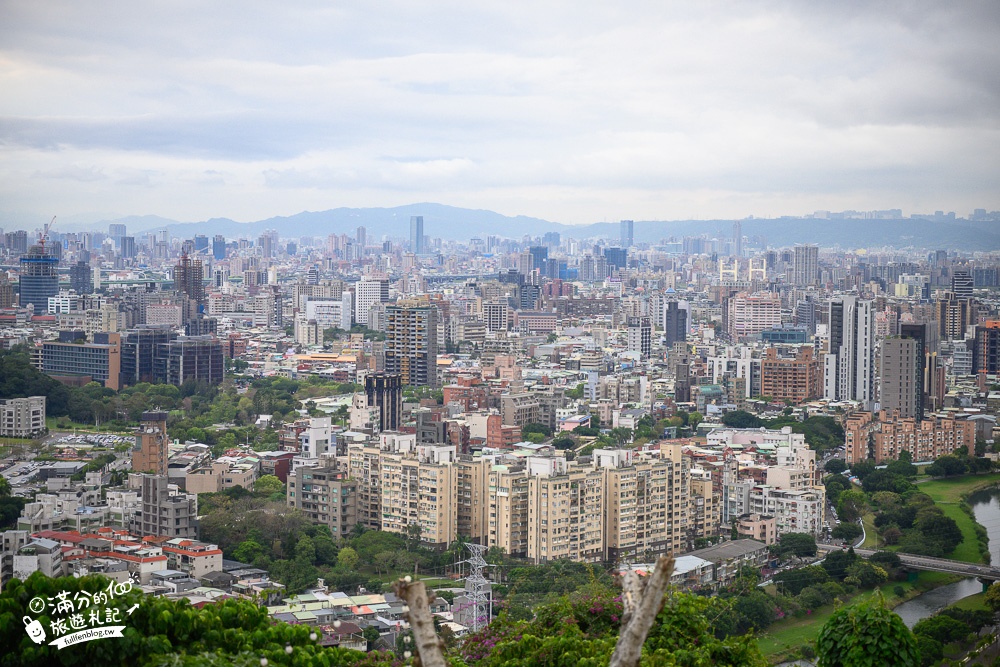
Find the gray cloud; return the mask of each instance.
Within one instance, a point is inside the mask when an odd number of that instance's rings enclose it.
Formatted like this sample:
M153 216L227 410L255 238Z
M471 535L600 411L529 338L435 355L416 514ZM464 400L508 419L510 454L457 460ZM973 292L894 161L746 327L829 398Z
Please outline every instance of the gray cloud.
M132 4L7 2L0 33L0 196L18 210L58 197L64 206L86 211L109 205L193 220L211 215L250 218L337 205L390 205L432 199L580 223L603 217L717 217L787 207L923 207L930 192L938 209L1000 208L995 189L1000 170L1000 51L994 44L1000 23L1000 4L986 0L958 3L908 2L632 2L583 8L577 3L505 3L489 9L458 1L368 3L285 2Z

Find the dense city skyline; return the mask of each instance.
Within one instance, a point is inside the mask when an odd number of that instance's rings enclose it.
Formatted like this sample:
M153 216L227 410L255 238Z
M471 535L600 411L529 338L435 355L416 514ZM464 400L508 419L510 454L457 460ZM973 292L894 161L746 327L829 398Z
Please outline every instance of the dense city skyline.
M190 222L221 216L250 220L339 206L390 206L433 200L574 224L603 220L774 217L818 210L901 208L911 211L997 209L998 160L996 6L991 4L891 3L877 7L725 2L692 6L633 4L582 11L559 5L481 9L441 4L379 8L242 5L238 30L231 29L232 11L224 7L167 8L23 4L8 7L1 31L0 76L8 93L0 104L0 196L6 228L31 216L84 214L97 219L147 213Z

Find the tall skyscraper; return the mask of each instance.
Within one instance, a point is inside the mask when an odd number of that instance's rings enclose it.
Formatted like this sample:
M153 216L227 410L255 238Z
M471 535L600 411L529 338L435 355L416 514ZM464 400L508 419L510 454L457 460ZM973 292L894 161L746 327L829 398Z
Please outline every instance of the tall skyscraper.
M120 247L120 240L127 235L127 227L125 224L113 223L109 225L109 229L108 236Z
M120 256L124 259L133 259L136 255L136 247L135 238L131 236L124 236L119 239Z
M219 260L225 259L226 255L226 244L225 237L221 235L215 235L212 244L212 252L214 259Z
M627 249L615 247L611 247L609 248L604 248L603 253L609 267L620 269L627 267Z
M415 254L420 255L425 253L424 242L424 221L422 216L411 216L410 223L410 245L411 249Z
M368 407L379 406L379 431L393 431L398 430L401 421L402 411L402 384L400 374L376 373L365 376L365 389Z
M416 302L410 304L403 302L386 308L385 370L389 373L399 374L402 384L409 386L437 386L437 328L438 320L436 308Z
M743 238L742 225L741 221L738 220L733 223L733 235L732 254L738 257L743 257Z
M529 251L532 257L532 268L543 270L545 265L545 261L548 257L548 247L544 246L530 246Z
M51 256L43 246L37 245L31 247L26 255L20 257L19 303L22 308L32 303L36 313L42 313L47 310L48 298L56 295L58 291L58 258Z
M854 296L846 296L831 302L829 308L829 351L824 357L824 399L840 401L859 401L867 408L875 399L875 311L873 301L861 300Z
M359 251L362 256L367 245L367 229L363 226L359 226L356 231L356 243L360 250Z
M976 326L975 340L973 350L973 372L977 374L983 373L992 375L1000 373L1000 320L989 320Z
M902 418L909 419L914 418L920 420L923 416L922 375L919 371L918 359L922 358L920 341L911 337L893 336L881 341L880 366L880 400L881 408L887 410L897 410Z
M620 220L620 242L622 247L627 249L634 245L634 220Z
M687 325L687 316L688 312L686 308L682 308L678 301L667 301L664 305L663 311L664 315L663 323L665 340L664 343L666 347L671 348L675 343L679 342L683 343L686 341Z
M957 340L964 340L968 326L976 324L978 312L976 300L972 298L959 298L954 292L945 292L942 297L934 303L935 315L938 326L938 331L940 339Z
M79 294L88 294L93 293L93 273L90 265L87 262L79 261L70 267L70 276L71 288Z
M355 315L354 319L357 324L368 326L371 306L377 303L386 303L389 299L389 288L388 281L382 280L362 280L357 283L354 303L355 307Z
M951 281L951 290L957 299L972 299L974 283L971 273L967 270L954 270Z
M795 245L794 251L792 279L792 283L797 286L809 286L817 284L819 279L818 250L818 246L812 245Z
M178 263L174 268L174 282L176 290L184 294L190 299L195 301L200 306L205 306L204 275L202 261L198 259L193 259L183 254Z

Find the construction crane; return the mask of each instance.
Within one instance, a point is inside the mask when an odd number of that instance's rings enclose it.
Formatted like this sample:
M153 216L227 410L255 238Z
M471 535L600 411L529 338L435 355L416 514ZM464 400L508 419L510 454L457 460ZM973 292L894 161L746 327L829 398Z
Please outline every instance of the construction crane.
M39 245L44 252L46 240L47 241L49 232L54 225L56 220L57 216L53 216L50 222L46 224L41 235L39 239Z

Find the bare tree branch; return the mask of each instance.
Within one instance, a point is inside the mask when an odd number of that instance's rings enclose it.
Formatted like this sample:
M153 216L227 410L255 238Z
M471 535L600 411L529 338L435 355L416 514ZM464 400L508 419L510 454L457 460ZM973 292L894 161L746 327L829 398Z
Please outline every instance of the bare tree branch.
M406 581L407 577L397 581L394 586L396 594L405 601L408 606L407 619L410 625L421 667L446 667L446 662L443 656L441 643L435 631L432 615L429 608L429 604L432 598L428 594L424 583L419 581L411 582Z
M665 601L665 592L669 584L674 564L673 557L659 557L653 572L644 585L636 573L627 571L623 579L623 602L624 608L622 629L610 662L609 667L637 667L641 657L642 647L654 622Z

